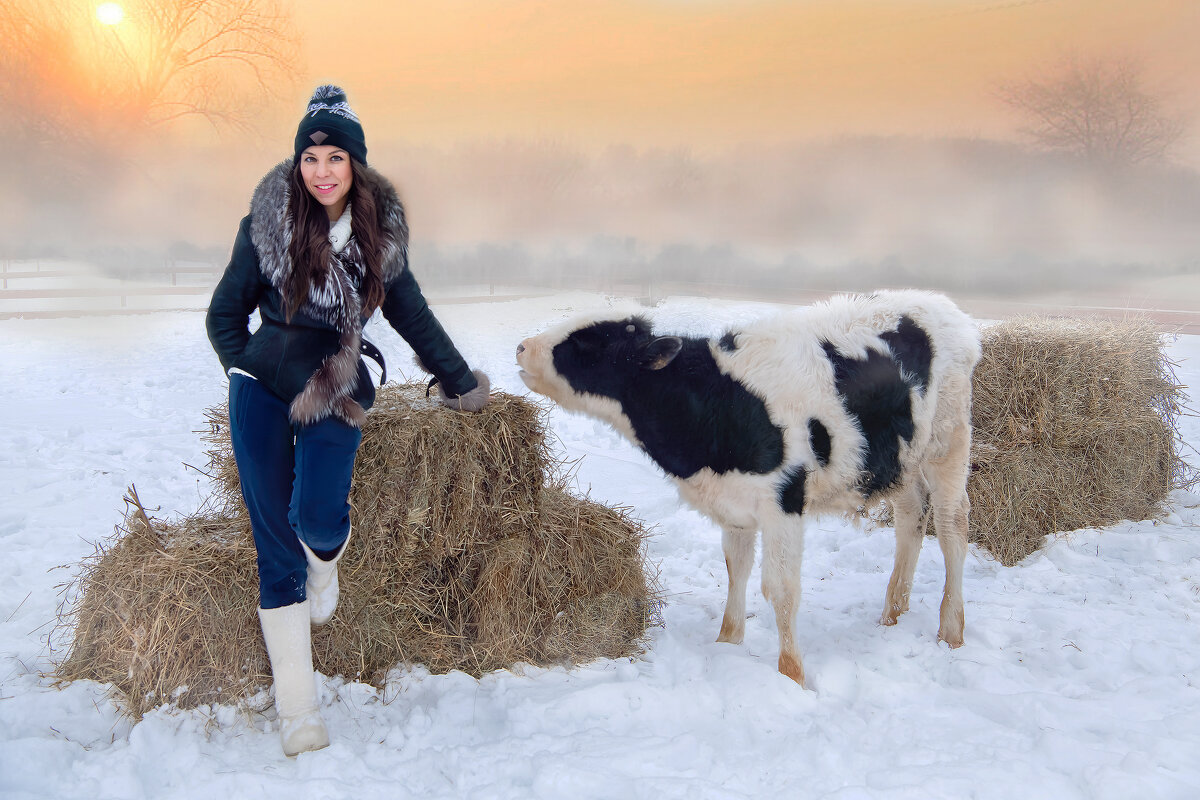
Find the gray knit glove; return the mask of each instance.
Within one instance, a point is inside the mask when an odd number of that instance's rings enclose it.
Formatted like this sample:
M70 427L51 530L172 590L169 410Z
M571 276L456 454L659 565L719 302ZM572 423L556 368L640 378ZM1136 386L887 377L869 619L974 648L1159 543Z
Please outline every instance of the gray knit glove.
M448 408L468 412L478 412L486 406L490 399L490 381L487 375L479 370L473 370L472 373L478 381L477 387L456 398L447 398L444 393L440 382L436 383L432 387L440 403Z

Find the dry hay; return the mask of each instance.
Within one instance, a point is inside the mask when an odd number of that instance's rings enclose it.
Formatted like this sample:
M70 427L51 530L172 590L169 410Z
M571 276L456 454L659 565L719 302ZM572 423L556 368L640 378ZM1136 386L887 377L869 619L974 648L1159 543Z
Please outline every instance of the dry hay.
M423 384L389 384L381 389L363 427L363 440L356 457L351 494L354 536L388 533L404 558L432 562L536 525L543 488L558 466L550 452L541 409L523 398L498 392L478 415L452 415L426 398ZM221 504L235 514L245 516L229 434L226 406L208 410L209 473L213 476Z
M1185 395L1163 350L1163 339L1149 320L1117 321L1023 317L987 327L983 332L983 356L974 374L972 472L967 486L971 502L970 538L1009 566L1040 548L1047 534L1108 525L1126 519L1139 520L1158 516L1170 490L1194 484L1197 474L1181 459L1176 424Z
M561 467L549 454L541 409L526 400L498 392L482 414L465 415L439 408L425 400L423 386L385 386L369 415L355 468L352 499L353 538L339 566L342 594L334 620L313 632L314 665L322 673L382 685L388 671L400 663L422 663L436 673L457 669L474 675L519 664L568 664L635 655L660 603L656 577L645 572L645 529L623 509L609 508L567 493ZM127 514L114 539L98 549L72 585L58 622L74 629L74 641L56 673L61 680L91 679L111 684L134 717L166 701L182 707L241 701L270 684L270 671L255 612L258 600L255 550L240 495L224 409L209 410L210 468L216 492L206 511L178 522L149 517L134 491L127 498Z

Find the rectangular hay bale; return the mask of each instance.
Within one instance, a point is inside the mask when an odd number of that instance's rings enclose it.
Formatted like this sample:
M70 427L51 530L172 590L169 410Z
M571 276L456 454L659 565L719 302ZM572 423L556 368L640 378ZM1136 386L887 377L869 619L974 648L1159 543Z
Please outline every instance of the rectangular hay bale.
M983 356L974 373L972 472L967 486L971 502L970 538L1008 566L1039 549L1048 534L1153 517L1159 514L1170 490L1193 483L1196 476L1179 455L1176 423L1185 395L1163 350L1163 339L1150 321L1021 317L983 329Z
M363 429L363 438L355 462L350 499L355 536L376 529L404 539L401 551L419 561L439 560L532 525L538 516L542 488L558 467L549 450L542 409L523 398L498 392L483 410L476 414L453 413L426 398L424 384L414 383L381 386ZM222 406L207 412L210 470L229 515L245 516L230 439L227 407Z

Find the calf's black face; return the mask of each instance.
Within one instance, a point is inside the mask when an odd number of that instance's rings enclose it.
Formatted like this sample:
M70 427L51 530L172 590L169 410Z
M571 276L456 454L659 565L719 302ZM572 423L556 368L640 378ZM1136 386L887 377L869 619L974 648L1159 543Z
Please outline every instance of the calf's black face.
M707 340L654 335L646 319L632 317L622 320L593 322L572 330L552 331L524 341L516 352L522 378L530 389L546 395L566 408L606 419L634 438L669 475L686 478L705 468L721 473L733 470L767 474L780 466L783 455L783 431L770 420L764 401L718 369Z
M624 320L598 322L575 331L552 349L552 360L555 370L577 391L619 399L632 382L643 372L662 369L678 354L683 342L679 337L653 337L648 323L638 316Z
M622 394L622 387L629 385L643 369L661 368L679 352L680 339L672 337L657 339L651 335L649 322L639 316L619 320L604 320L579 327L563 326L524 340L517 349L517 360L521 368L520 376L530 389L546 396L568 409L606 416L586 400L588 396L616 398Z

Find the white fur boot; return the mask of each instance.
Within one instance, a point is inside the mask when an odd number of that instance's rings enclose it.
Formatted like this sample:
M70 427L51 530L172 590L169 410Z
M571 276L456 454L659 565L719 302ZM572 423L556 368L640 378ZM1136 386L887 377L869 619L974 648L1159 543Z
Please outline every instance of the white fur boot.
M339 588L337 568L337 562L345 552L350 536L348 531L347 538L334 557L327 561L320 559L305 543L301 542L308 563L306 587L306 593L312 625L322 625L329 621L335 612L339 596Z
M307 601L273 609L259 609L258 613L270 661L275 686L275 705L280 723L281 742L285 755L290 756L327 747L330 742L328 733L318 708L316 685L312 660L309 605Z

